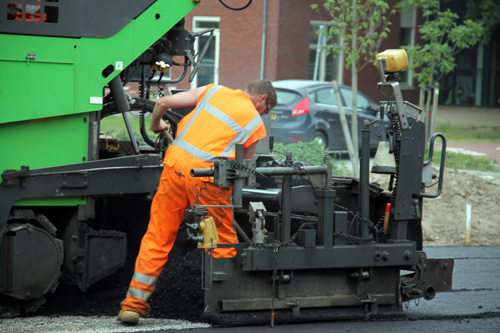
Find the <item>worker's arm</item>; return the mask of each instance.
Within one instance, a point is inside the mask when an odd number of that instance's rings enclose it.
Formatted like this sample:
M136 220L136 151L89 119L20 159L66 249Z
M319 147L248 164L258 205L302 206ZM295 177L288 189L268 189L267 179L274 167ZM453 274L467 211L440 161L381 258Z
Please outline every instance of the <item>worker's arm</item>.
M150 129L156 133L158 133L164 130L168 129L168 126L162 119L163 116L168 109L175 108L185 107L190 106L195 106L199 97L205 89L204 86L195 89L175 94L162 97L157 101L153 110L152 118L150 126Z
M259 141L256 141L248 147L244 149L244 159L253 159L258 142Z

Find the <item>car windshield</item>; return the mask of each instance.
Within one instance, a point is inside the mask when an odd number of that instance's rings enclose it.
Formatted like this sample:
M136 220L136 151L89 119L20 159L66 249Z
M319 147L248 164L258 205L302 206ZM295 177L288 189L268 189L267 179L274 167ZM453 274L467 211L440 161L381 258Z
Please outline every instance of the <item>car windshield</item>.
M368 99L362 95L358 93L357 96L357 109L360 110L365 110L369 109L370 103ZM352 107L352 91L351 89L341 88L341 93L343 96L347 107L353 108Z
M300 95L295 92L288 90L276 89L277 97L277 105L287 105L293 103Z
M323 88L310 93L309 94L309 98L310 98L315 102L317 103L330 105L334 106L338 105L334 94L333 88L327 87L329 88Z

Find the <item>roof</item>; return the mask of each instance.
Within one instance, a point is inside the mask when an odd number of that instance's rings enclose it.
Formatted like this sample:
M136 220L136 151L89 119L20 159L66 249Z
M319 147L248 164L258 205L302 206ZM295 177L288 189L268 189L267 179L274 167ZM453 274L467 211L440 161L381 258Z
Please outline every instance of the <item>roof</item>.
M323 81L303 80L280 80L278 81L273 81L272 83L275 88L291 89L295 89L308 88L321 85L331 85L331 82L327 81Z

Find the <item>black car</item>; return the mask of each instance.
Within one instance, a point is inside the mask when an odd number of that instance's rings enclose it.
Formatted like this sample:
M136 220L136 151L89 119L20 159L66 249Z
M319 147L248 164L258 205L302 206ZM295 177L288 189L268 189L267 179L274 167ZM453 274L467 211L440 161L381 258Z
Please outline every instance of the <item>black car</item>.
M318 141L324 144L331 151L346 151L347 149L340 119L340 115L331 82L303 80L281 80L272 83L276 90L278 99L276 107L271 111L271 133L274 137L275 142L286 144L301 141ZM358 92L357 98L359 147L361 150L361 130L365 120L371 121L380 118L378 105L362 93ZM350 87L345 85L339 85L342 101L348 124L349 130L351 130L352 100L352 91ZM380 122L371 127L370 151L376 150L379 140L377 136L384 127Z

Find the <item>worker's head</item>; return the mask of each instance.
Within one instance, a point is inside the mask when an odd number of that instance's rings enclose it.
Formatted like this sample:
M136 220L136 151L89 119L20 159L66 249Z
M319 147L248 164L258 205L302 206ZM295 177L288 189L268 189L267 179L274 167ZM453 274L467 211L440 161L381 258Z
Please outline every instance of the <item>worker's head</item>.
M245 91L254 104L259 114L264 115L266 114L276 106L277 102L277 97L276 92L270 81L257 79L251 82L246 87Z

